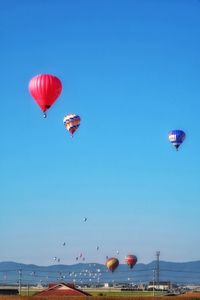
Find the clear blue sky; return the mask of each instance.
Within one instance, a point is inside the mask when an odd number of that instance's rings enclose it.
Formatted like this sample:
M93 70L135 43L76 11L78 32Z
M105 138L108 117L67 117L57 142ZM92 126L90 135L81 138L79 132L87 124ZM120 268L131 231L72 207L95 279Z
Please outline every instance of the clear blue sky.
M1 49L1 111L0 126L1 130L0 183L1 215L0 219L1 261L12 261L50 265L54 256L60 257L62 263L70 264L75 263L75 257L82 252L88 262L104 262L106 256L116 256L116 250L121 263L127 253L137 254L139 262L151 262L155 257L155 250L161 250L161 260L180 261L200 260L199 218L200 206L200 22L200 2L196 0L74 0L33 0L8 0L1 4L0 21ZM43 119L41 111L28 92L29 79L40 73L54 74L62 80L63 86L62 95L48 113L48 119ZM72 112L79 114L83 120L80 127L72 140L63 127L62 120L64 115ZM182 128L188 135L178 154L167 140L168 130ZM89 218L87 222L82 221L85 216ZM96 251L97 244L101 248ZM61 246L65 240L66 246Z

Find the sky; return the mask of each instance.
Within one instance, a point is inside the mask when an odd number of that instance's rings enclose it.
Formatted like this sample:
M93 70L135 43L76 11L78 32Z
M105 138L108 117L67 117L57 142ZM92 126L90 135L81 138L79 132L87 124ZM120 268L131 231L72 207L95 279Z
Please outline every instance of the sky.
M0 234L1 246L0 261L12 261L42 265L51 265L55 256L64 264L74 264L76 256L83 255L86 262L105 262L106 256L116 256L122 264L126 254L136 254L139 263L148 263L155 259L156 250L160 251L160 260L179 262L200 260L199 219L200 203L200 137L200 2L196 0L68 0L33 0L8 0L1 3L0 20L1 50L0 62L1 100L0 196L1 202ZM61 79L63 87L62 94L48 112L48 116L45 120L40 109L27 90L31 77L42 73L53 74ZM70 112L81 116L81 125L72 139L63 126L63 117ZM175 150L168 140L168 132L172 129L183 129L187 136L179 151ZM83 222L84 217L88 217L87 222Z

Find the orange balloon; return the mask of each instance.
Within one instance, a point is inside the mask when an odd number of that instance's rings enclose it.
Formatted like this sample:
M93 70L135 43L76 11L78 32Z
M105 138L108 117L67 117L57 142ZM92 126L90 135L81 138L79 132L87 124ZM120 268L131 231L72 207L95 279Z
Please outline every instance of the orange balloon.
M108 258L106 262L106 265L108 269L112 272L114 272L118 266L119 264L119 260L117 258L111 257L113 258Z

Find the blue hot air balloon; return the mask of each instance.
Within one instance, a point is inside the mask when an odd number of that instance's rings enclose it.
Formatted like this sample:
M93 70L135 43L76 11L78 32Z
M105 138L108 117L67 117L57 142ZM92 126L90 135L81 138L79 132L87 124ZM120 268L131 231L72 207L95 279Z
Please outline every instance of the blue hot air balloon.
M176 149L177 151L179 147L183 142L186 136L185 132L181 130L173 130L168 133L168 138L169 140Z

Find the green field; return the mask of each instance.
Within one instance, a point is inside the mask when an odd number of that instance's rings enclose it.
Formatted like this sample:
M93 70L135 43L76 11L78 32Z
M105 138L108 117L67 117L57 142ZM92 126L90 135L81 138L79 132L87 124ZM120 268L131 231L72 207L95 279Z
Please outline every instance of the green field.
M122 291L119 289L110 288L93 289L87 288L89 289L82 289L93 296L115 296L119 297L123 296L140 297L153 296L153 292L151 291ZM163 294L163 292L155 292L154 294L155 296L159 296Z
M139 297L154 296L152 295L159 296L163 295L163 292L154 292L154 295L152 291L121 291L120 289L114 288L101 288L97 289L91 288L83 289L83 290L93 296L113 296L122 297L123 296ZM44 289L33 287L22 287L21 292L21 296L32 296L36 293Z
M28 300L32 299L43 300L78 300L83 299L88 300L92 299L97 300L122 300L120 299L127 300L146 300L144 299L152 300L172 300L170 299L177 300L200 300L200 293L191 292L189 293L171 297L172 296L164 296L164 294L160 292L144 291L122 291L118 288L98 288L100 289L87 288L83 290L87 292L92 296L58 296L36 297L32 297L35 293L41 290L41 288L35 287L21 287L21 296L6 296L0 295L0 300Z

